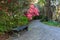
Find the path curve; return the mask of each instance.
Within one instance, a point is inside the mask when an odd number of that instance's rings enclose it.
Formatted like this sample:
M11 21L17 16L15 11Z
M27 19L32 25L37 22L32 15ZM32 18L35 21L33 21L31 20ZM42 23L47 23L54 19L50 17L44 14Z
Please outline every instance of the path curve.
M23 35L19 36L17 38L13 38L10 40L60 40L60 28L55 27L46 25L42 23L38 20L36 20L32 21L29 25L29 31L25 32Z

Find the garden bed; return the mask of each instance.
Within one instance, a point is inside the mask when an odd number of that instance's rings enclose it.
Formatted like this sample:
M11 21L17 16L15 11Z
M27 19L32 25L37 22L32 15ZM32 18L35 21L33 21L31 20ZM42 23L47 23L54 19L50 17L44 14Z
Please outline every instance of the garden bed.
M21 34L24 30L28 31L28 26L24 25L25 26L21 26L14 28L10 31L6 32L2 34L1 32L0 36L0 40L5 40L9 38L9 36L12 36L16 34L14 33L19 33L20 32Z
M9 38L9 37L8 33L3 33L5 34L0 34L0 40L5 40Z

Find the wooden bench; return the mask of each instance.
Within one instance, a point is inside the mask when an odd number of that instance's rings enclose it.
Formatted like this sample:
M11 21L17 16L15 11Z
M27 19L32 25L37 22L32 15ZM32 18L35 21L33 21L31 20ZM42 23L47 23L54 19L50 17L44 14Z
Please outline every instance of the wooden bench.
M18 32L24 30L28 31L28 26L20 26L22 27L17 27L11 30L13 31L17 31Z
M25 30L26 31L28 31L28 26L22 26L14 28L12 30L7 32L9 35L12 35L16 33L20 33Z

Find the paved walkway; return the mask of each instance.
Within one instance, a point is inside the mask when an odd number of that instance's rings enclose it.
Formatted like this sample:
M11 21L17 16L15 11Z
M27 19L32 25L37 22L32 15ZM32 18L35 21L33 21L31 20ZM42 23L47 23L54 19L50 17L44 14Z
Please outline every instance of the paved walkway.
M16 37L11 37L11 40L60 40L60 28L49 26L44 24L40 22L38 21L40 20L34 20L36 21L32 21L29 26L29 31L25 32L24 33L24 34L20 36L20 35Z

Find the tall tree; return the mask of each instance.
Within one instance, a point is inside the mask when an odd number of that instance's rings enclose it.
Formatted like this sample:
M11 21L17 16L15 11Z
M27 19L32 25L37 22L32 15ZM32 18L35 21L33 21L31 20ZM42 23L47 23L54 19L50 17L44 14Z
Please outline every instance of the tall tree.
M46 16L50 19L52 19L52 15L51 6L51 0L46 0L46 6L45 4L46 10Z

